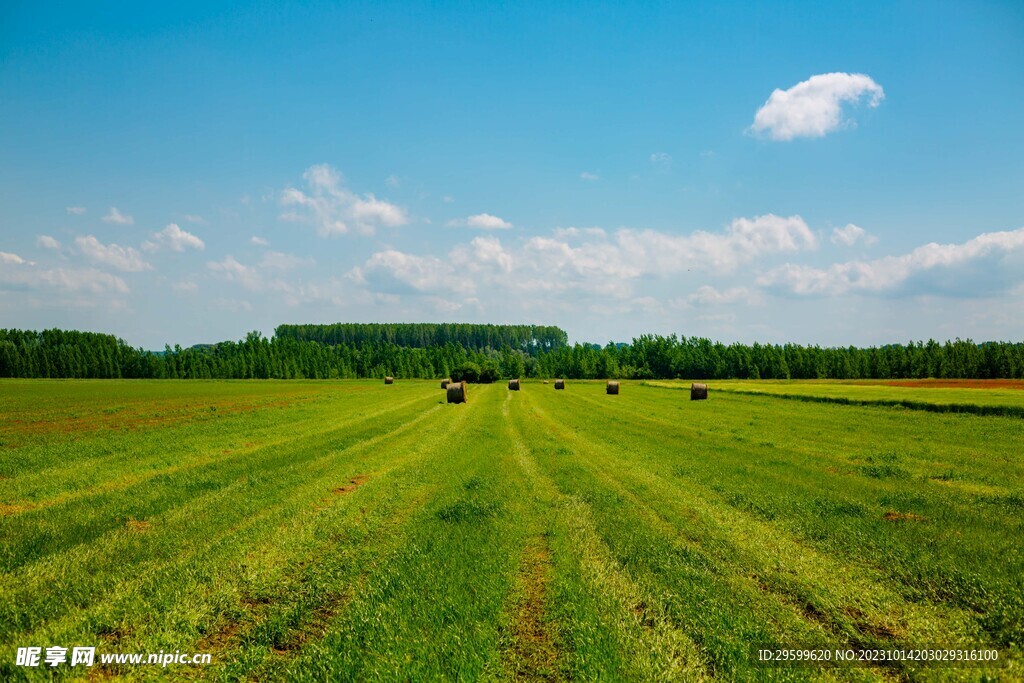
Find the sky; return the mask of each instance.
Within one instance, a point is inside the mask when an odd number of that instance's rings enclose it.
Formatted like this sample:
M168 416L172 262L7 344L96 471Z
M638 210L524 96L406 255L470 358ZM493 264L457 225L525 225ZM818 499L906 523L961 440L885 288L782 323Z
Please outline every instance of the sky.
M240 3L42 3L0 2L0 328L62 328L114 333L134 346L156 349L235 339L285 323L376 322L475 322L559 324L575 342L625 341L644 333L706 336L720 341L872 345L928 338L1022 341L1024 321L1024 2L1004 2Z

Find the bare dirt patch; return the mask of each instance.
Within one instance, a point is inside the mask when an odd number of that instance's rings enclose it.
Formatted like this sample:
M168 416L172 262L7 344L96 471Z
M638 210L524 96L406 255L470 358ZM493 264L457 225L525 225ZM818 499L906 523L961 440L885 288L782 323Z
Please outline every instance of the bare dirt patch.
M36 508L36 504L14 504L0 503L0 516L4 516L13 515Z
M913 521L925 521L925 517L912 513L906 513L894 511L888 511L884 513L883 518L886 521L896 522Z
M345 495L351 493L357 489L367 481L369 477L367 475L357 474L346 484L336 488L331 491L336 495Z
M512 628L513 647L511 652L513 680L531 680L552 681L557 679L557 650L549 628L544 619L550 576L552 569L551 555L547 540L543 535L532 539L524 552L519 578L522 593L520 601L514 609Z
M148 530L153 526L150 522L143 520L135 520L131 519L126 523L127 529L138 532L143 532Z

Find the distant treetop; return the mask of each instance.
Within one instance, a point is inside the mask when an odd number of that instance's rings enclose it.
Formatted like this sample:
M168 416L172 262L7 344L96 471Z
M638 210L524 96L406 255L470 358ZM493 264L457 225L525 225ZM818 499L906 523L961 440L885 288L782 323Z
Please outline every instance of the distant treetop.
M567 332L555 326L448 323L338 323L334 324L280 325L275 330L275 338L302 341L314 341L328 345L345 345L357 347L375 343L417 348L430 348L452 343L468 349L497 349L509 347L533 354L566 347L568 343Z

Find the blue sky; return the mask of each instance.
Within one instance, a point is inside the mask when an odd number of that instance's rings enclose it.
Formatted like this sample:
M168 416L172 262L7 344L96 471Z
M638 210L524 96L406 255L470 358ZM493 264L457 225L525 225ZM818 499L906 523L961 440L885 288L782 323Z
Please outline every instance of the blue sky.
M488 6L477 3L277 3L61 4L7 3L0 8L0 327L106 330L147 348L232 339L285 322L388 321L530 322L562 325L576 341L625 340L645 332L709 336L723 340L872 345L921 338L1022 339L1024 328L1024 9L1022 3L528 3Z

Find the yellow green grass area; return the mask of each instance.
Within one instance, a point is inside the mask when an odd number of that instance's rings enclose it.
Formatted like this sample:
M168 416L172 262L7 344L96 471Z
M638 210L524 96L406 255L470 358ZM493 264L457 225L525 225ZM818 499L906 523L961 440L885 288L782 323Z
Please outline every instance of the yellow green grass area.
M716 391L751 394L763 394L796 400L901 407L939 412L957 412L1024 417L1024 387L1014 388L997 387L984 389L983 382L967 383L963 386L942 386L932 387L928 381L895 386L875 381L846 381L824 380L817 381L783 380L716 380L709 383ZM691 382L678 380L654 380L647 383L653 386L689 390ZM955 381L942 384L953 385Z
M623 381L620 396L605 396L603 383L569 382L565 392L533 381L512 392L503 384L470 387L468 404L449 406L436 382L398 381L390 387L379 381L198 382L7 381L0 383L0 672L2 680L74 678L265 680L728 680L1022 680L1021 641L1024 625L1024 420L1013 417L797 401L713 387L709 401L690 402L687 392ZM845 665L764 666L754 659L755 648L810 647L998 647L1003 663L988 667ZM210 652L213 665L24 668L14 664L17 647L94 645L101 652Z

